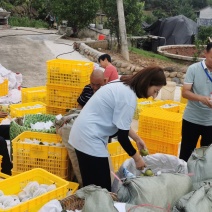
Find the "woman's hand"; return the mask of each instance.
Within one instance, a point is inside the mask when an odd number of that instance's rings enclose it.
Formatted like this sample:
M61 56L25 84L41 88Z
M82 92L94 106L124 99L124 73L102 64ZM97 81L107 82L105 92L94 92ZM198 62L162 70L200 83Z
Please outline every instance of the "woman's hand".
M4 117L8 116L8 113L0 111L0 118L6 118Z
M137 148L138 146L139 151L142 149L147 149L145 142L139 137L140 138L136 140Z
M144 142L137 134L132 128L130 128L129 133L130 138L132 138L136 143L139 150L140 151L142 149L147 149L146 146Z
M143 159L137 151L134 156L131 157L134 159L136 166L137 169L139 170L143 170L146 166L146 165Z

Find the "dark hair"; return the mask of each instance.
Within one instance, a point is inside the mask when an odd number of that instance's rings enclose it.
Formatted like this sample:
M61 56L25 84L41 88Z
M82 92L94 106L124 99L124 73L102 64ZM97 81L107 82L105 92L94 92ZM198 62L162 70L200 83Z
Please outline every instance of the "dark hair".
M209 43L208 43L206 47L206 51L209 52L212 48L212 42L211 42Z
M151 66L153 67L148 67L141 70L136 74L132 76L127 77L120 80L126 85L130 86L130 87L136 94L138 98L147 98L148 96L147 97L148 88L151 86L165 86L166 84L166 78L164 72L162 68L157 66Z
M106 54L102 54L104 55L99 56L98 61L99 63L101 59L103 62L105 59L109 60L107 61L111 63L111 59L110 55Z

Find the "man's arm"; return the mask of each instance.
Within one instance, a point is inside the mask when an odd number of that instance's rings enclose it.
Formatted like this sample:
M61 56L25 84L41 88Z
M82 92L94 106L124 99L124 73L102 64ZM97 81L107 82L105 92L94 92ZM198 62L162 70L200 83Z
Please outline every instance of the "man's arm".
M3 112L0 111L0 118L5 118L8 114L9 113Z
M82 105L78 104L77 108L75 108L80 110L84 107Z
M192 84L184 84L183 87L182 92L182 96L187 99L193 101L198 101L206 105L211 108L212 108L212 103L210 101L210 97L208 96L204 96L197 94L196 94L191 91L192 87Z

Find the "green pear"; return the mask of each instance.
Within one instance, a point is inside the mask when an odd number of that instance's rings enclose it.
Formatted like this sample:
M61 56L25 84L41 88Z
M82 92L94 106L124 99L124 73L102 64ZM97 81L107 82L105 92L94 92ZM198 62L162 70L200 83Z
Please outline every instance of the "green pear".
M141 156L145 156L149 155L149 153L147 149L141 149L140 152Z
M146 175L144 176L153 176L154 174L151 169L147 169L144 174Z

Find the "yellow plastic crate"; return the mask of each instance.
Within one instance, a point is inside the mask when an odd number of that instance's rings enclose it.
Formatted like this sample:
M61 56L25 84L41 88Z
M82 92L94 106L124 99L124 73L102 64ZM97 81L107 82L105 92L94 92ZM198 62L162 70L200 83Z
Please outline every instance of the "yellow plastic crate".
M62 178L67 179L68 173L68 156L67 151L65 147L51 146L39 145L27 143L22 142L25 138L33 140L34 139L38 140L42 142L56 143L62 143L62 138L57 134L42 133L38 132L33 132L25 131L12 140L13 158L13 165L12 174L15 175L20 173L26 171L30 170L34 168L42 168Z
M89 84L90 80L90 74L92 73L94 65L93 62L80 61L74 60L59 59L55 59L53 60L47 61L47 84L54 84L66 86L76 86L83 87L88 84Z
M10 177L12 177L8 175L1 172L0 173L0 181L1 181Z
M159 107L163 109L164 110L171 111L169 112L174 112L178 113L180 108L180 104L181 104L180 102L176 102L171 100L167 100L165 101L162 103L161 103Z
M46 112L46 105L42 102L29 102L31 103L14 104L10 105L10 113L11 117L21 117L27 114L34 114L41 113L45 114ZM39 105L39 107L37 108L29 108L32 107L36 107L34 106Z
M58 114L65 115L68 111L70 109L56 107L46 106L46 112L47 114L58 115Z
M54 183L55 184L57 188L51 191L39 196L22 203L9 209L0 209L0 212L37 212L42 206L48 202L53 199L58 199L58 200L62 199L66 197L68 184L70 183L68 181L64 180L59 177L48 172L42 169L37 168L20 174L15 176L10 177L0 182L0 190L2 190L3 191L5 195L17 195L28 183L32 181L36 181L40 184L46 184L50 185Z
M74 182L69 182L68 186L67 187L67 196L73 194L78 190L79 186L79 184Z
M9 88L8 85L8 79L5 79L3 83L0 84L0 96L4 96L8 95Z
M183 114L187 104L181 103L179 106L179 113Z
M117 142L113 142L108 144L108 149L110 156L113 167L115 172L118 171L118 170L123 163L126 159L130 158L131 157L127 154L118 141ZM132 146L133 144L134 148L138 150L136 143L137 142L132 141Z
M22 99L22 103L35 102L39 101L45 103L46 103L46 86L39 86L39 87L23 88L21 90Z
M0 173L1 171L1 165L3 156L1 154L0 156Z
M151 107L153 108L148 108L143 111L139 118L138 129L138 135L142 137L163 142L173 143L175 144L180 142L181 140L182 115L183 114L171 112L159 108Z
M178 156L179 154L180 149L180 145L181 143L179 142L175 144L164 142L159 141L146 138L143 137L142 139L143 139L146 145L149 152L149 154L153 154L158 153L168 154Z
M47 105L50 106L66 108L76 108L78 104L77 101L77 99L80 95L83 89L84 88L72 87L68 86L64 87L65 86L49 85L48 83L47 88Z
M134 115L134 117L133 118L137 120L139 119L139 114L145 109L149 107L154 107L161 104L162 101L160 100L155 100L151 97L147 98L143 98L137 99L137 104L136 109Z

